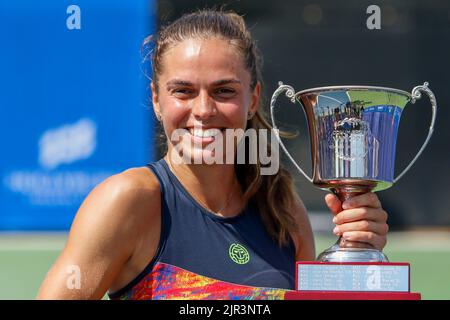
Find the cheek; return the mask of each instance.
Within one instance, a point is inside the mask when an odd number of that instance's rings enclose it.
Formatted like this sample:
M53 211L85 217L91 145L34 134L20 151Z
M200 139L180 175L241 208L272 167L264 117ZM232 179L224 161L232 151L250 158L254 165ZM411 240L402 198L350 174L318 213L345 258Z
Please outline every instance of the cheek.
M190 107L184 102L177 100L168 98L164 99L161 99L160 103L163 119L164 126L167 131L171 131L179 127L179 124L189 116L190 111Z
M228 103L226 104L222 104L220 107L220 113L225 117L226 117L233 127L238 128L244 128L246 124L247 120L247 113L246 109L243 105L243 104L232 103Z

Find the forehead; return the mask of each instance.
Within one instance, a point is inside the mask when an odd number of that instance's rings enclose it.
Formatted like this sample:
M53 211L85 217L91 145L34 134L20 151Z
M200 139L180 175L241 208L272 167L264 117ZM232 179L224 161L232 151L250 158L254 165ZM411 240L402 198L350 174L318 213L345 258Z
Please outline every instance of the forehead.
M228 40L216 38L208 39L186 39L174 45L165 52L162 61L162 72L161 77L168 78L186 78L192 81L214 80L218 78L226 78L233 77L245 82L250 82L250 75L245 67L243 57L237 45Z

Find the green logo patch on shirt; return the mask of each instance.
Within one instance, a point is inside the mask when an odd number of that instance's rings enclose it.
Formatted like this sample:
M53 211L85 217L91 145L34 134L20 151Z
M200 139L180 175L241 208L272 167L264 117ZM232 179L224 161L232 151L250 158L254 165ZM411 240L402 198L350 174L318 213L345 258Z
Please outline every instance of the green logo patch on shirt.
M229 255L230 257L235 263L240 264L245 264L249 262L250 258L249 253L245 247L239 244L234 243L230 245L229 250Z

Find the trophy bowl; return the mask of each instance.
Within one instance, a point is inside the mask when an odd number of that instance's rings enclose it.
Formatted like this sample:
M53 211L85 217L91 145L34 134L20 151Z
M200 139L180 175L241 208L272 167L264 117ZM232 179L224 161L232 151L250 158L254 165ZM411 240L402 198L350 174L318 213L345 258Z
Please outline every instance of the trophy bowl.
M411 93L396 89L382 87L353 85L313 88L297 92L291 87L280 82L279 86L272 96L270 107L271 117L274 133L280 145L288 157L302 174L317 187L333 192L343 201L360 194L379 191L389 188L401 178L411 167L423 151L432 135L437 111L436 99L427 82L414 88ZM428 136L419 151L410 163L398 176L394 178L394 170L397 136L401 115L407 104L421 98L422 91L429 96L432 107L432 116ZM307 121L310 139L312 166L312 178L308 176L292 157L281 140L274 116L275 104L278 96L284 92L293 103L299 102L303 108ZM324 262L388 262L387 257L380 251L365 243L347 242L341 237L334 245L319 255L317 260Z

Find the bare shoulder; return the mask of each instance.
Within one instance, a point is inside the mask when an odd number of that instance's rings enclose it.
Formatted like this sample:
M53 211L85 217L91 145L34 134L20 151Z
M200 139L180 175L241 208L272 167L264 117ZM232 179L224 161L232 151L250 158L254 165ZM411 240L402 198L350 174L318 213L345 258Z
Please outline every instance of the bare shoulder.
M141 193L151 194L155 195L159 193L160 189L158 180L152 172L146 167L138 167L134 168L131 168L110 177L97 186L97 188L101 193L103 190L103 196L122 196L126 200L129 196L138 195Z
M126 227L129 224L140 223L142 219L149 218L149 213L154 212L153 207L159 204L160 187L157 179L151 171L144 167L129 169L108 178L97 186L88 196L83 203L78 211L77 216L82 216L87 210L91 220L97 216L100 219L107 218L110 224L116 219L120 220L122 227Z
M120 207L118 208L125 207L134 206L137 204L140 206L153 205L155 199L160 193L160 189L158 180L150 170L144 167L139 167L137 168L131 168L110 177L97 186L92 193L92 198L100 197L99 203L103 203L104 200L113 202ZM134 215L135 211L126 213Z
M306 208L298 195L296 195L296 199L292 213L297 225L297 232L294 232L291 236L295 244L296 250L296 260L310 261L315 259L315 249L314 238L312 228L308 217Z
M116 241L125 240L128 244L132 245L134 239L147 231L145 227L152 223L160 211L160 188L158 180L148 168L142 167L129 169L108 178L96 187L85 200L81 206L74 221L75 227L78 219L82 223L84 228L89 229L87 222L91 225L95 224L103 227L91 231L96 232L105 233L105 236L114 235Z
M144 167L130 169L110 177L95 187L83 202L78 211L72 224L66 245L44 280L37 298L62 299L68 298L81 299L100 299L123 271L125 266L132 256L143 235L148 231L148 226L158 219L160 204L160 188L157 179L149 169ZM66 267L76 265L80 272L82 290L68 290L66 284Z

